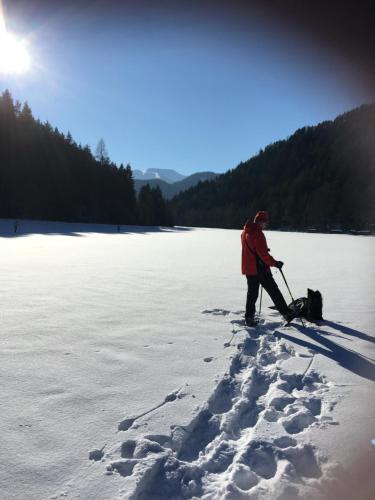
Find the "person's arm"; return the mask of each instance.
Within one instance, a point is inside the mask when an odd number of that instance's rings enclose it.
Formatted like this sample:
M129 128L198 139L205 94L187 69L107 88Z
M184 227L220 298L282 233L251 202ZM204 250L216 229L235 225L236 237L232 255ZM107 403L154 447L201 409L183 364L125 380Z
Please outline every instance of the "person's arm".
M267 265L271 267L278 267L277 262L273 257L269 254L267 246L266 239L263 233L260 232L256 239L255 244L255 248L256 252L263 262Z

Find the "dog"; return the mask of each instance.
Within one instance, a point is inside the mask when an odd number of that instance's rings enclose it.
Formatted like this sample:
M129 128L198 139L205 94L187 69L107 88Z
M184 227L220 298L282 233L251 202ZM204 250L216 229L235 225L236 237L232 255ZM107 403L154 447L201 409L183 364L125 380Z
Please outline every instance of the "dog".
M318 290L314 291L308 288L307 291L307 297L298 298L294 301L288 306L296 315L296 317L301 317L305 318L310 322L316 323L317 322L324 321L322 314L323 304L322 294Z

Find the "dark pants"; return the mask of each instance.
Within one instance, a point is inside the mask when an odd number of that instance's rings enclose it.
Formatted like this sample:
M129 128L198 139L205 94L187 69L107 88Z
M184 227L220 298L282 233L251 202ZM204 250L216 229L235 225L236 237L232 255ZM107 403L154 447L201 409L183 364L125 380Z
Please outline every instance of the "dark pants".
M258 296L259 290L259 286L262 285L269 295L274 303L278 311L283 315L287 314L289 310L287 305L277 285L272 276L271 272L266 272L263 276L255 275L246 275L248 288L247 295L245 318L250 318L254 316L255 312L255 306Z

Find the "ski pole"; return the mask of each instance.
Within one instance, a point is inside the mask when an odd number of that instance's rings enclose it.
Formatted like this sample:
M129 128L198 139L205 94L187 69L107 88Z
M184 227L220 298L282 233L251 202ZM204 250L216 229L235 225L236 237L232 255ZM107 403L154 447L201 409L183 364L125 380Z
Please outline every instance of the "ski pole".
M289 292L290 296L292 300L293 303L294 301L294 299L291 292L285 277L283 272L281 268L279 269L281 273L287 288ZM305 324L302 317L301 316L299 317L303 326L304 328L305 326Z
M262 300L262 296L263 286L261 285L260 299L259 314L259 315L261 314Z
M279 269L281 273L283 278L288 290L292 300L294 303L294 299L291 292L287 282L285 278L284 274L281 268Z

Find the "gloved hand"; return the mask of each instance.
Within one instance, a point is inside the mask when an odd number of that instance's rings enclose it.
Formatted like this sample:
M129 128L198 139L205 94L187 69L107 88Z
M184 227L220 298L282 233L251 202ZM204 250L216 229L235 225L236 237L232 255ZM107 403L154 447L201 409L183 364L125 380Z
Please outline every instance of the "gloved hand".
M279 270L280 269L283 267L284 263L285 262L280 261L276 261L276 266Z

